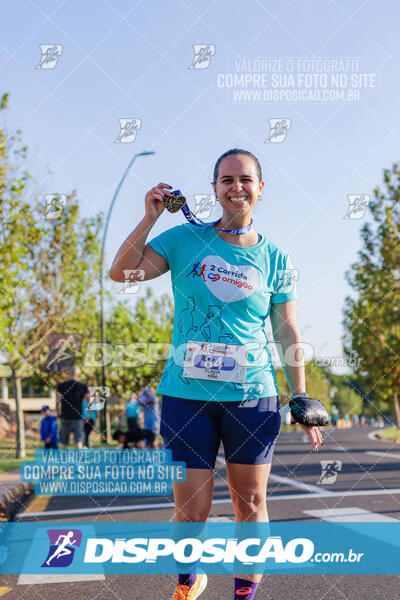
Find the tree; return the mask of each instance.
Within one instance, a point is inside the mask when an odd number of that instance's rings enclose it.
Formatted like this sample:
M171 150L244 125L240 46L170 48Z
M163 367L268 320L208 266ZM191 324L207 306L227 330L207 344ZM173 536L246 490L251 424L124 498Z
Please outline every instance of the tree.
M29 194L29 188L34 182L28 171L23 169L28 149L22 145L20 130L11 135L1 126L0 131L0 216L2 223L0 254L2 277L0 281L0 348L11 368L17 420L17 458L25 455L24 425L21 392L21 378L37 374L52 388L57 376L53 373L45 373L43 369L48 351L48 334L62 332L84 334L94 326L93 316L96 312L98 291L97 287L100 251L98 243L98 234L101 228L101 216L88 219L79 219L79 205L74 191L69 195L58 219L45 218L45 206L35 193ZM7 108L8 95L1 98L0 109Z
M384 170L383 182L384 186L383 190L377 187L368 207L373 223L365 223L361 229L362 247L358 254L358 261L352 264L350 269L346 274L346 279L355 292L354 297L346 296L343 323L345 328L344 347L347 355L356 354L360 359L355 368L355 373L360 382L360 387L367 390L367 401L376 412L390 402L396 417L397 425L400 429L399 389L400 385L400 307L399 303L400 267L400 172L396 163L392 168Z
M104 348L96 337L88 341L85 350L84 368L89 376L93 369L97 369L104 361L106 368L107 386L111 388L113 395L126 401L132 392L136 393L145 385L153 386L159 381L169 352L173 321L173 306L171 298L166 294L159 299L154 298L151 289L147 287L145 295L138 299L133 309L127 306L127 302L119 302L112 306L106 321L106 338L107 342Z
M319 367L314 360L310 360L305 364L306 386L307 393L312 397L316 398L322 401L328 412L331 410L331 403L329 393L329 381L322 367ZM275 372L280 395L280 404L283 405L290 400L290 393L283 369L279 368Z
M363 395L359 391L358 386L353 382L353 378L348 375L333 374L330 369L326 367L322 367L326 378L329 382L330 386L330 395L332 403L337 407L338 411L341 416L347 415L360 415L363 411Z

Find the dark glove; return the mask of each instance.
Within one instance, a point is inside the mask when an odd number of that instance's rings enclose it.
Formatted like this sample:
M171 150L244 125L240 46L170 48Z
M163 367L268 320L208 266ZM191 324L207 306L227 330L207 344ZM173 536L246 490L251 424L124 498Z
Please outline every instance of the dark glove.
M308 426L326 426L329 422L329 416L322 402L316 399L308 397L296 397L290 401L289 404L292 416L296 422Z

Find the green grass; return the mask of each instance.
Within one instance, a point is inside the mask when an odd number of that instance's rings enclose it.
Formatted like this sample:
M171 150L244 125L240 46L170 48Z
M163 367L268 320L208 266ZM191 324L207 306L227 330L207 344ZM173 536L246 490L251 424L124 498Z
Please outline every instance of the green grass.
M39 440L26 440L26 456L20 459L16 458L16 443L14 437L7 437L0 439L0 474L19 468L21 462L25 461L34 460L34 450L43 448L43 443ZM98 448L102 447L109 448L114 447L116 448L120 446L116 441L112 440L110 446L105 445L100 443L98 436L93 439L93 448ZM71 444L69 448L74 448Z
M396 427L389 427L391 428L384 429L380 431L379 432L378 436L383 439L396 440L400 441L400 429Z
M302 427L298 424L294 425L288 425L284 423L282 423L281 428L281 432L284 433L290 433L296 431L303 431Z
M21 459L16 458L16 447L15 438L6 437L0 440L0 473L4 473L18 468L21 462L27 460L34 460L34 450L40 447L34 440L26 440L26 457Z

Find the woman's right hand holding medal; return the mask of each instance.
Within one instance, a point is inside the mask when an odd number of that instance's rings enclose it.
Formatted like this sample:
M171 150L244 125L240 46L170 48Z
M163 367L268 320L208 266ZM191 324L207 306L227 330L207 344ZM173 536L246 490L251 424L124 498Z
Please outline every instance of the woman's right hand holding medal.
M148 191L145 197L145 215L148 219L152 221L156 221L165 209L164 201L163 199L164 195L169 195L174 196L170 192L173 187L165 183L160 183Z

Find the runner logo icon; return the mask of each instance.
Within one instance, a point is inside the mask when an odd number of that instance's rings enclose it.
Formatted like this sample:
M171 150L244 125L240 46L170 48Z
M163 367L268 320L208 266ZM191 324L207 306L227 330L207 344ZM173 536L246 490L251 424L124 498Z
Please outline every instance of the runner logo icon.
M82 537L82 531L75 529L56 529L54 530L48 530L47 533L49 537L50 545L48 554L44 562L41 566L44 567L68 567L72 562L74 557L75 549L81 545Z

